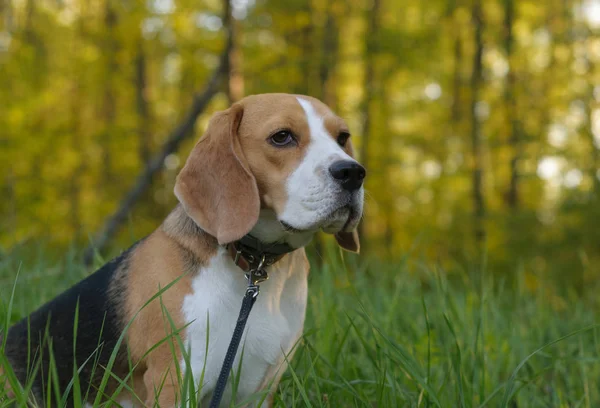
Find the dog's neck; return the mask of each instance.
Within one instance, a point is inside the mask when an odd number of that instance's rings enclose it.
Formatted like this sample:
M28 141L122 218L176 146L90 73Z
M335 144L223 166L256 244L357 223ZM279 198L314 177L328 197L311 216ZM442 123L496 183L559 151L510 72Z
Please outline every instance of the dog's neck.
M182 205L178 204L175 208L166 218L161 227L164 232L171 238L187 249L195 253L204 253L208 250L213 250L219 246L216 238L202 230L185 212ZM295 248L299 248L308 244L314 236L315 231L291 232L286 230L277 218L273 210L263 209L260 213L258 222L250 232L251 235L266 244L275 243L285 243Z
M291 232L286 230L277 217L274 211L269 209L261 209L258 222L250 232L251 235L257 238L261 241L268 244L277 242L280 243L285 243L295 248L299 248L307 245L312 239L316 231Z
M182 206L178 204L163 222L160 228L167 236L179 245L195 255L196 259L205 259L205 254L214 252L218 247L217 239L204 231L187 215Z

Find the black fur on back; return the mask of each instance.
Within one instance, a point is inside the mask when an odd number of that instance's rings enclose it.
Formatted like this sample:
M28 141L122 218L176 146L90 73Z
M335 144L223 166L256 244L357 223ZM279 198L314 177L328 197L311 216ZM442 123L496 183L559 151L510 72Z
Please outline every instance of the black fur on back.
M10 328L7 335L6 355L16 375L23 385L30 381L33 368L41 359L41 365L33 381L33 391L38 404L43 404L47 387L51 352L54 359L60 391L62 396L73 377L75 361L80 370L79 379L82 397L89 390L90 399L96 395L96 388L104 374L104 370L124 328L123 309L125 290L123 277L127 270L128 262L132 247L71 288L43 306ZM113 370L125 370L127 363L124 340ZM78 313L76 338L74 339L75 318L77 309ZM72 407L72 389L67 404ZM53 391L52 407L56 398Z

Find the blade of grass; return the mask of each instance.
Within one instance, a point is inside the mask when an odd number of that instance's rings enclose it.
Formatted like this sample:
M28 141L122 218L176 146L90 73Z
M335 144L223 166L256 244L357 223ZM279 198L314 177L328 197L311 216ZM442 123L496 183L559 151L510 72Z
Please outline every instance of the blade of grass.
M595 324L576 330L561 337L551 341L547 343L535 350L524 358L518 365L514 370L506 384L505 392L504 392L502 401L500 406L504 408L508 406L510 400L513 396L514 382L515 384L516 377L521 368L534 356L538 353L551 346L569 338L588 331L593 330L600 327L600 324Z

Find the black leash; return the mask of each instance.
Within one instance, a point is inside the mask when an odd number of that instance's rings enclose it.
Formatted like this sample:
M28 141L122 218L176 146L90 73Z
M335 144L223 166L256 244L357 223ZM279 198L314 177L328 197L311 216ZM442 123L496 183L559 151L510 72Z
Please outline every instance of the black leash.
M259 288L258 284L268 278L267 272L263 269L264 255L257 267L250 270L246 275L248 281L248 285L243 299L242 304L236 325L215 387L209 407L212 408L218 408L222 398L237 351L248 319L253 306L259 294Z

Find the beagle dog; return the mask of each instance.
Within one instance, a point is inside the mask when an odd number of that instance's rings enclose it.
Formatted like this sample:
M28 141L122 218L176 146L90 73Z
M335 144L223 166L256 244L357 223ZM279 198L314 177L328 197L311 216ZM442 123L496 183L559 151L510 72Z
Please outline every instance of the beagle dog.
M113 400L123 406L173 407L186 403L180 399L181 379L190 369L202 407L210 400L236 321L247 283L244 274L259 255L265 257L269 279L264 282L242 337L243 354L238 352L233 366L239 379L235 399L238 403L259 391L266 391L270 407L275 389L303 329L307 299L308 263L304 248L318 230L333 234L342 248L358 253L359 243L355 230L362 214L364 168L354 159L347 124L319 100L307 96L284 94L266 94L247 97L214 116L178 176L174 190L179 203L158 229L85 279L13 326L7 333L5 353L11 366L22 385L32 380L32 394L41 404L51 382L56 382L61 393L69 391L67 404L73 405L71 381L77 369L82 396L87 389L87 402L113 395L119 386L117 378L126 378L128 386ZM113 354L111 381L98 398L98 387ZM233 399L230 380L221 406L228 406ZM51 359L55 367L52 380L48 378ZM28 372L41 360L35 376Z

